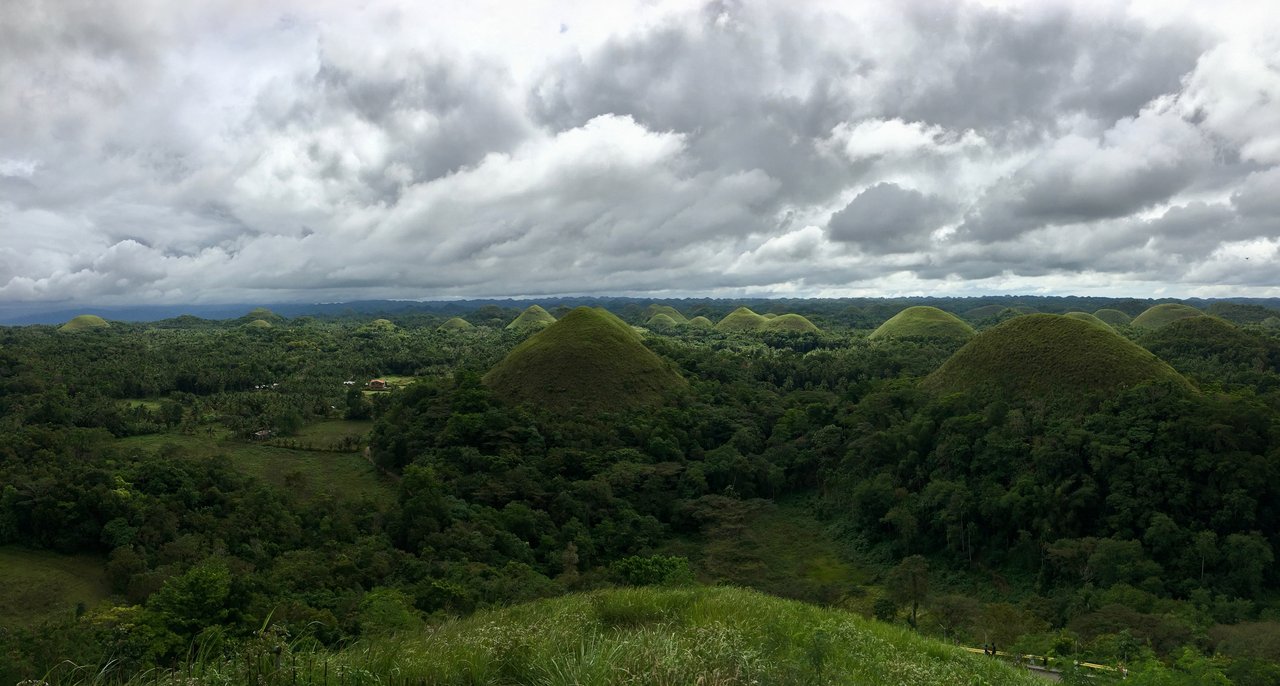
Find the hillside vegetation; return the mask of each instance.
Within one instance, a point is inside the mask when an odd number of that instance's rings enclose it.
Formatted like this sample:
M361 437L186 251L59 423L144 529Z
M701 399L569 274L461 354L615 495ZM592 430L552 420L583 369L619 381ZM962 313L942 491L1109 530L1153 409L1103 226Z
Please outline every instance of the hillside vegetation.
M961 340L968 339L974 335L974 328L954 315L934 307L924 306L916 306L907 308L885 322L869 335L869 339L908 338L941 338Z
M1069 312L1064 315L1066 317L1089 323L1109 329L1113 328L1104 321L1092 314L1077 311L1075 312Z
M1066 316L1037 314L1013 318L977 335L923 382L923 388L942 393L989 388L1009 397L1021 398L1075 397L1167 379L1190 388L1190 384L1167 364L1148 351L1107 329Z
M1166 303L1153 306L1140 314L1132 320L1131 325L1140 329L1157 329L1167 325L1179 319L1201 316L1205 313L1191 306L1178 303Z
M685 385L684 380L653 352L646 348L632 328L604 309L579 307L514 349L483 378L498 396L509 401L563 409L570 407L607 411L658 404L665 394Z

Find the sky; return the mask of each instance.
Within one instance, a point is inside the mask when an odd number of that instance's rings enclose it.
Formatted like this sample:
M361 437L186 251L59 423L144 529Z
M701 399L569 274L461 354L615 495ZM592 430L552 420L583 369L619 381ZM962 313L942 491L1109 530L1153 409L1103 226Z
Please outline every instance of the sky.
M602 295L802 297L1021 294L1175 297L1280 296L1280 17L1271 1L1136 0L1132 2L732 1L561 2L257 0L5 0L0 5L0 304L153 304Z

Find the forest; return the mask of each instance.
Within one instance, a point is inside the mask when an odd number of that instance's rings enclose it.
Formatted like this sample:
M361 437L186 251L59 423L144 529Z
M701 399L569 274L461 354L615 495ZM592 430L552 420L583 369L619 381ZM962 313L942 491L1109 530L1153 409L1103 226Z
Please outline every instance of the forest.
M261 647L327 656L532 602L609 589L735 586L877 621L947 643L1057 660L1069 681L1100 684L1128 671L1131 684L1280 684L1280 312L1257 304L1009 297L943 301L607 302L603 308L488 304L474 308L337 311L286 318L262 307L229 321L181 317L143 323L77 317L67 324L0 327L0 683L142 683L137 675L180 674L194 662L234 664ZM1078 675L1075 663L1107 665L1112 671Z

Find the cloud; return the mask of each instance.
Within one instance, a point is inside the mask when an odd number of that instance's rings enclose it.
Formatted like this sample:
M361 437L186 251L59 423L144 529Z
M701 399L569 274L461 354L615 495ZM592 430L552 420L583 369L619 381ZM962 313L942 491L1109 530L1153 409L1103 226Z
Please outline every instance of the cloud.
M1247 24L1171 7L1152 14L1141 3L1100 8L1066 3L803 3L672 0L581 5L568 23L560 8L528 4L435 6L384 0L361 3L172 3L159 0L47 3L17 0L0 9L0 301L210 302L581 293L825 294L1022 288L1127 292L1280 293L1274 272L1257 267L1279 236L1280 74L1274 13L1258 11Z

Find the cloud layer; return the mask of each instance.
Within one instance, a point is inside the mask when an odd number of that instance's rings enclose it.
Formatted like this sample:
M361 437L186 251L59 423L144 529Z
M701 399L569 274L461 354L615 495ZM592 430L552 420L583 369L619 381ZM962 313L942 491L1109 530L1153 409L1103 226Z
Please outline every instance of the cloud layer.
M431 8L419 3L238 2L15 2L0 9L0 302L168 303L560 294L877 295L1027 291L1129 295L1280 295L1280 28L1264 2L1166 8L1085 4L682 2L530 4Z

